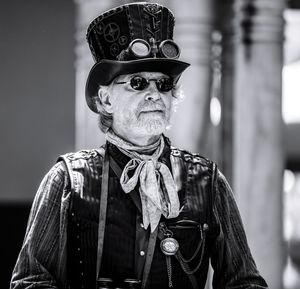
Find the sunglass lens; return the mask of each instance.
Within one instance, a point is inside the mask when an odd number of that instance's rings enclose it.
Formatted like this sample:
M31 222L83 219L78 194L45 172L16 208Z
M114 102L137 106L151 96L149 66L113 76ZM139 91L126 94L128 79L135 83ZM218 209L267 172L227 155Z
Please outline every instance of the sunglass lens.
M169 78L162 78L158 80L157 81L157 85L159 90L163 92L167 92L171 90L174 86L173 79Z
M141 90L145 89L148 85L148 83L147 79L144 78L139 76L137 76L133 77L130 81L130 84L133 89L137 90Z

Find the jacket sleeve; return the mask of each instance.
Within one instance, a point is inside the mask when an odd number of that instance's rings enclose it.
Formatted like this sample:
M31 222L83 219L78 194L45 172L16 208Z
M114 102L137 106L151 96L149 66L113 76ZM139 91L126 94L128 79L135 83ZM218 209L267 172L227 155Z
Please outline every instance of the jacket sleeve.
M241 218L231 189L225 177L217 170L215 185L215 196L213 208L213 212L218 229L218 234L213 243L211 261L214 270L213 283L213 288L220 289L224 288L229 289L241 289L268 288L266 282L259 274L247 243L246 237Z
M69 200L68 180L66 170L62 162L59 162L47 173L40 185L36 195L32 206L22 247L17 260L12 276L10 287L11 289L32 288L64 288L66 269L66 237L67 215Z

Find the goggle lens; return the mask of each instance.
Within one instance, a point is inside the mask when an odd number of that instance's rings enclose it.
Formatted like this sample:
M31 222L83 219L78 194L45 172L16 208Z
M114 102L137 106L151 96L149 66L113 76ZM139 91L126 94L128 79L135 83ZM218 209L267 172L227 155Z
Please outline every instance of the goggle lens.
M162 42L159 47L159 50L162 56L166 58L175 59L179 58L180 54L180 50L178 46L174 41L170 40L166 40Z
M150 54L151 50L149 44L145 41L141 39L137 39L133 41L132 42L130 45L130 49L131 51L136 57L141 58L146 57Z

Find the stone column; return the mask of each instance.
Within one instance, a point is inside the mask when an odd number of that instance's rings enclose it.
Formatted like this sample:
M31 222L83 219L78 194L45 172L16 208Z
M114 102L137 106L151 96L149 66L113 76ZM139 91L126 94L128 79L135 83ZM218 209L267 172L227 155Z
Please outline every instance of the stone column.
M234 172L233 176L234 182L233 186L244 222L249 244L259 269L268 282L270 288L277 289L283 288L282 283L283 259L282 202L283 156L281 102L283 28L284 24L282 15L284 7L284 0L262 0L258 1L242 0L236 0L235 4L236 22L236 33L234 99Z
M86 31L90 22L101 13L109 9L122 4L125 2L121 0L117 1L78 0L75 0L76 8L76 36L75 34L76 42L76 61L75 65L76 71L76 122L75 145L76 150L86 148L96 148L105 142L104 134L101 133L97 123L97 114L90 111L86 104L85 97L85 84L89 72L94 63L88 46L86 40Z
M183 60L192 64L184 73L180 81L182 83L185 96L184 101L179 105L177 113L174 115L172 128L169 134L174 143L179 146L202 154L207 156L210 152L208 144L210 124L209 113L211 86L211 37L213 29L214 14L213 7L213 1L207 0L189 0L187 3L181 0L170 0L164 2L174 13L176 18L174 38L179 43L181 50L181 56Z
M234 33L235 35L234 26L234 13L233 6L234 0L220 0L222 1L216 1L215 13L216 13L215 29L222 35L221 40L221 53L220 64L221 70L220 93L220 99L222 110L221 121L219 131L219 151L218 165L226 177L230 184L232 184L233 178L233 144L234 132L233 128L234 118L234 109L233 105L234 97L234 71L235 67L234 58Z

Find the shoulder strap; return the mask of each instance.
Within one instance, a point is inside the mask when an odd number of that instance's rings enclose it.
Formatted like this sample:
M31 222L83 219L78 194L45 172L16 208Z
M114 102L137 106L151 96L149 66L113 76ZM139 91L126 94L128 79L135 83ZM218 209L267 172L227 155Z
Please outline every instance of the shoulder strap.
M108 194L109 171L109 162L108 151L106 147L104 150L103 164L102 169L102 180L101 187L100 206L99 214L98 233L97 255L96 272L96 289L97 287L97 281L99 277L101 264L102 260L103 250L104 238L106 219L107 204Z

